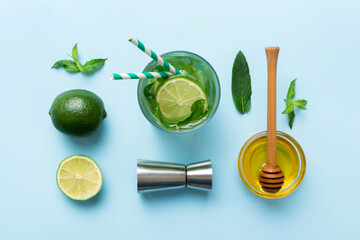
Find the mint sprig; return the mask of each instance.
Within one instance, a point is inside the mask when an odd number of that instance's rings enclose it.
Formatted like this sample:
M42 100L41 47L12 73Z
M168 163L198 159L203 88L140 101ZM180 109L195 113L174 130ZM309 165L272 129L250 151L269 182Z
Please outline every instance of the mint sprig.
M71 57L72 57L74 61L70 60L60 60L55 63L51 68L58 68L63 67L66 71L71 72L79 72L86 73L91 72L98 68L103 66L107 58L103 59L93 59L89 61L87 61L84 65L80 63L79 59L78 52L77 44L76 43L72 50L72 54Z
M303 107L307 104L307 100L302 99L296 100L290 100L293 99L295 96L295 83L297 79L294 79L291 83L289 88L288 91L286 99L283 100L286 102L286 107L282 114L288 114L289 124L290 129L292 129L295 117L295 107L302 110L307 110L306 107Z

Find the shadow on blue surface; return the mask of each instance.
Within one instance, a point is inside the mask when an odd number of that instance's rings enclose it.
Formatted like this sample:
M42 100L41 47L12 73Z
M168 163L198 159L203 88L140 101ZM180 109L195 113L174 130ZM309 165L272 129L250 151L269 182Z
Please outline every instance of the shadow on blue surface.
M96 70L90 71L92 72L83 73L83 76L88 77L92 76L98 72L102 69L104 65L100 67L95 69Z
M190 196L190 194L192 198L197 198L206 199L208 196L208 191L204 191L193 189L188 188L184 188L182 189L167 190L163 191L153 192L144 193L140 194L142 198L143 199L147 201L154 201L168 199L166 200L173 199L177 199L181 196Z
M92 133L90 135L84 136L75 136L69 135L65 137L67 137L74 143L80 146L86 147L87 146L96 145L106 134L108 130L108 125L106 119L105 119L101 126Z
M176 133L166 132L162 130L158 129L154 127L154 135L159 146L167 146L162 149L161 153L166 161L186 164L209 159L214 160L210 158L215 150L218 149L219 145L216 139L222 139L223 132L215 130L215 125L207 125L199 128L191 132L183 133ZM175 151L178 154L174 154Z
M268 218L275 218L273 219L282 218L288 218L296 215L300 213L299 212L303 211L303 205L299 204L299 200L303 197L300 195L306 195L310 194L303 191L302 185L304 185L306 181L306 176L301 185L293 192L289 195L281 198L275 199L269 199L258 196L250 191L243 183L240 178L242 191L247 200L248 206L254 211L260 214L267 213L266 216Z

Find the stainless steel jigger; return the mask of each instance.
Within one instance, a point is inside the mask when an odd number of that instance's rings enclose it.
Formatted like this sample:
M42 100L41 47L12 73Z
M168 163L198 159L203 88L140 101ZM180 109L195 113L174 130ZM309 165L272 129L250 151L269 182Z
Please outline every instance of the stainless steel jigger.
M139 159L137 165L137 180L138 192L150 192L162 190L167 190L187 187L202 190L208 190L212 189L212 168L211 161L209 160L193 163L186 166L182 164L159 162Z

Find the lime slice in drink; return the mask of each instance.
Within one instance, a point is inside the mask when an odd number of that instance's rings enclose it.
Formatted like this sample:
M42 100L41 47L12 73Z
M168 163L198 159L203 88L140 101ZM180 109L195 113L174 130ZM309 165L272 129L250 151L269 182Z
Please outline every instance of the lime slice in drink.
M156 97L156 101L158 102L161 113L167 122L172 123L177 123L186 119L191 115L191 108L192 104L198 100L205 99L205 110L207 107L207 99L205 94L201 87L195 82L183 76L178 76L180 77L175 77L168 80L157 89Z
M99 167L94 160L87 156L79 155L72 155L61 162L58 168L57 173L57 182L58 186L63 193L70 198L74 200L81 200L79 201L87 200L95 196L100 190L102 186L102 174Z

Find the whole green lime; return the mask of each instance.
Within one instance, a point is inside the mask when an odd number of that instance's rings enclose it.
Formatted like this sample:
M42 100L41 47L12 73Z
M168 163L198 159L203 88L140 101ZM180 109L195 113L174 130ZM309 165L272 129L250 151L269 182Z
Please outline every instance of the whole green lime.
M78 136L86 135L92 132L96 129L101 125L103 120L107 115L106 110L105 112L104 104L100 97L93 93L89 91L80 89L75 89L73 90L65 91L57 96L54 100L51 106L49 113L51 117L53 125L55 126L55 128L62 132Z

